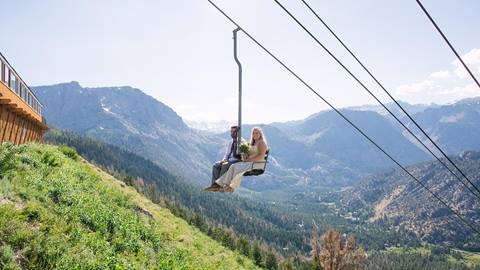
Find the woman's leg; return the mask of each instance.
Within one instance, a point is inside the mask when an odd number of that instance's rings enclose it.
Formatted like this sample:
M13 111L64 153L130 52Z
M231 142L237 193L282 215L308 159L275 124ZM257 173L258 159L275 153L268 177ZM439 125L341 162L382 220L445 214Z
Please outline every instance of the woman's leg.
M239 163L232 164L227 172L215 182L221 186L229 186L233 188L233 189L237 189L240 185L243 178L243 173L251 169L252 162L237 162Z
M253 163L251 162L242 162L244 163L240 166L238 166L235 168L235 172L230 183L230 187L231 187L234 189L236 189L240 187L241 182L243 179L243 174L251 169Z
M235 165L240 163L241 162L237 163L236 163L230 166L226 173L216 180L216 183L220 185L220 186L224 186L229 185L231 181L235 174L234 175L235 169Z

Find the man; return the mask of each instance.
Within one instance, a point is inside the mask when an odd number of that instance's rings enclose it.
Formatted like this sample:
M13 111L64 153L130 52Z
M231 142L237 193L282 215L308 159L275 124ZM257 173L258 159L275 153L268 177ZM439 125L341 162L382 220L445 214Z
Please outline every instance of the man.
M237 138L238 126L231 126L230 130L230 134L232 139L229 143L227 147L224 155L222 160L218 161L213 165L212 170L212 175L211 186L205 189L205 191L217 191L223 188L215 182L222 175L229 169L230 165L235 163L241 161L240 155L237 155L237 149L238 145L237 142Z

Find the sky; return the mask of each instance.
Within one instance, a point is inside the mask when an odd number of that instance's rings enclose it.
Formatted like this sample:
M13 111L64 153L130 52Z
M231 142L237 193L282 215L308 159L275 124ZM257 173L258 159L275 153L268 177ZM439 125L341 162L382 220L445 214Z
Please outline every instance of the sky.
M123 86L128 85L139 89L171 107L185 120L211 122L236 120L238 96L237 67L233 58L232 30L236 28L205 0L96 0L43 0L0 0L2 8L1 23L0 50L30 86L48 85L77 80L83 87ZM463 98L479 96L480 90L459 65L455 57L417 5L414 0L340 0L336 1L306 0L367 66L396 98L412 103L450 103ZM335 106L344 107L376 103L370 96L271 0L213 0L247 31L288 65ZM243 34L239 33L238 54L243 67L243 121L247 123L268 123L302 119L328 107ZM424 5L477 76L480 77L480 0L422 0ZM382 100L388 102L388 98L382 91L340 46L299 0L280 0L303 23Z

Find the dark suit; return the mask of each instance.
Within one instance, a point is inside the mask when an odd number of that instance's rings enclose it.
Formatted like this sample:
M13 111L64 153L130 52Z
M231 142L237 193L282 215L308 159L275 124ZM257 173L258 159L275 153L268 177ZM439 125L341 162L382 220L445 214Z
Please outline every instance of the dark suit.
M236 141L232 140L231 140L228 145L225 152L223 159L227 161L227 162L222 164L222 162L220 161L215 163L212 168L212 185L214 184L216 180L220 177L229 169L230 165L235 163L241 161L239 156L237 155L236 154L236 147L237 149Z

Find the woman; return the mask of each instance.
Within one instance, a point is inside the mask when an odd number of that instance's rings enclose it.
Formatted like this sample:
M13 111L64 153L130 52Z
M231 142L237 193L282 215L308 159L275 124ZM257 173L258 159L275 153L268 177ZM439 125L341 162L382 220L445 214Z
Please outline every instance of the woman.
M253 163L257 161L262 161L265 159L265 155L268 148L267 144L266 139L260 127L253 127L251 134L250 149L249 154L246 158L242 158L242 162L234 163L236 164L231 165L227 172L218 179L217 178L216 183L222 187L224 192L232 192L239 187L244 173L251 170Z

